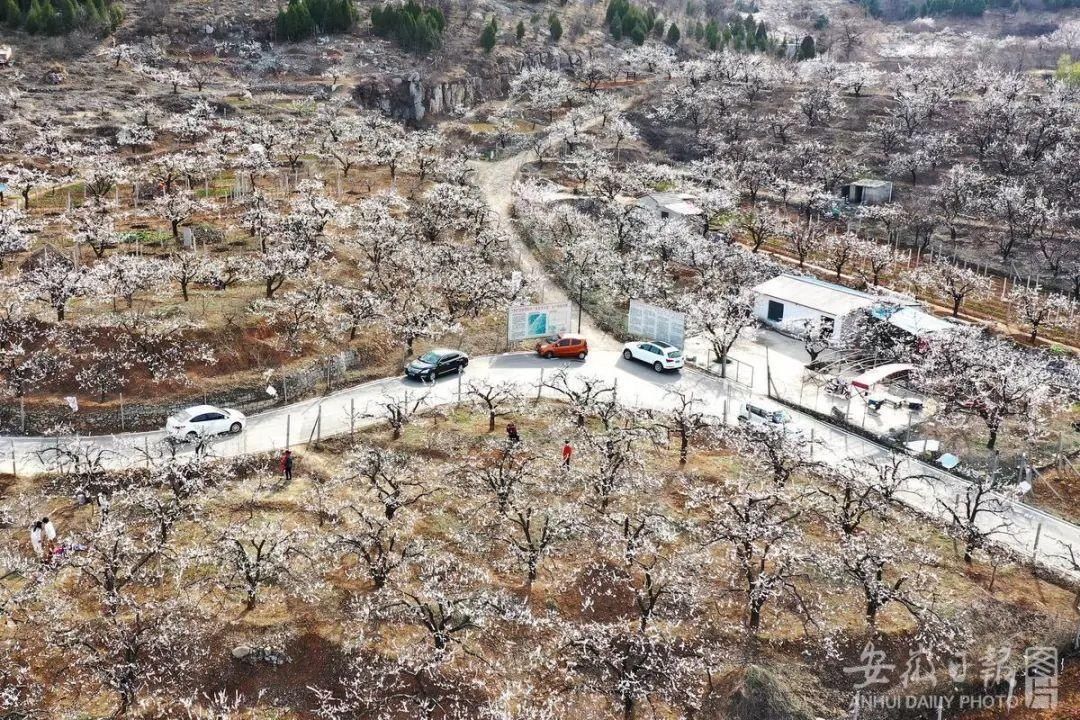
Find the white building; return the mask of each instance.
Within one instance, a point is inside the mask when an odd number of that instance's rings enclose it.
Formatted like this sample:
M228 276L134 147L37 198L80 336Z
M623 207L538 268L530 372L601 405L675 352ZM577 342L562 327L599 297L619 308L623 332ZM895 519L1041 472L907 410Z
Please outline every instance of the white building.
M783 274L758 285L753 290L755 294L754 315L764 323L775 328L788 328L802 321L825 319L831 322L835 333L841 333L846 320L867 311L880 321L885 322L916 338L924 338L950 331L955 326L950 322L936 317L922 310L914 299L895 296L887 299L810 277Z
M870 308L880 301L878 297L810 277L782 274L756 286L753 290L755 295L754 315L767 325L779 328L792 325L801 321L812 321L820 318L832 323L835 334L841 333L845 322L848 318Z
M671 192L658 192L643 196L636 201L636 206L654 213L659 219L676 219L697 224L703 220L703 211L691 202L695 199L693 195Z

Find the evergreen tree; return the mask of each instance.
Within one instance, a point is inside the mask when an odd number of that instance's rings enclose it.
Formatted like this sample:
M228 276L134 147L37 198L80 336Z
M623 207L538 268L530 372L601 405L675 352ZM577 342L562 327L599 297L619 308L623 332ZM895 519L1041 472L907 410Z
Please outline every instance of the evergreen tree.
M714 20L710 20L705 28L704 34L706 44L710 50L717 50L720 45L720 37L718 25Z
M480 37L480 43L486 54L490 53L496 44L497 36L497 26L495 18L492 17L491 21L485 26Z
M800 45L798 53L798 60L806 60L816 58L816 50L814 38L808 34L803 39Z
M23 23L23 17L22 12L16 0L6 0L5 5L5 20L9 28L16 29L20 27Z
M658 38L662 38L664 35L665 25L665 21L661 18L657 18L652 25L652 31L654 35Z
M562 35L563 31L561 24L558 17L555 13L552 13L549 18L549 32L552 42L558 43Z
M672 22L668 29L665 41L669 46L673 47L677 45L680 39L681 34L676 23Z
M526 33L526 27L523 21L524 20L520 20L516 27L516 37L519 42L521 41Z
M755 44L760 49L766 49L768 45L768 38L767 29L764 21L760 21L757 25L755 36Z
M609 22L609 30L614 40L618 41L622 39L623 35L622 24L622 17L617 15Z
M45 29L44 23L42 17L42 9L38 0L32 0L25 16L25 30L31 34L43 33Z
M644 44L646 37L646 32L644 26L640 24L636 24L631 31L631 38L635 44L640 46Z

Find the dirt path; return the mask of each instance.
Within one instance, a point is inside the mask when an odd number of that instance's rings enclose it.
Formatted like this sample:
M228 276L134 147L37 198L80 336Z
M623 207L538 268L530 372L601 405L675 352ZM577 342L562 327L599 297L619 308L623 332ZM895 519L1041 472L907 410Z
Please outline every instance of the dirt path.
M531 151L524 151L498 161L473 161L469 164L475 170L474 181L498 216L500 222L508 231L511 247L517 257L521 270L528 276L534 277L541 285L544 302L564 302L568 300L566 292L545 270L539 260L521 237L511 219L511 209L513 201L512 187L522 166L528 161ZM600 328L588 313L582 312L581 332L588 337L591 350L621 350L623 344ZM573 325L577 329L577 304L575 299ZM598 119L586 124L591 127Z

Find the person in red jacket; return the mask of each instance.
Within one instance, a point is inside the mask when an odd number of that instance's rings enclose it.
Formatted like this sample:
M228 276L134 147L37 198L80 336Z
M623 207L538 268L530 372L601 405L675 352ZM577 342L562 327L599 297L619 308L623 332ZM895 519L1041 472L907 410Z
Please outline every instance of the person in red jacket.
M570 467L571 460L573 452L573 449L568 440L566 440L562 449L563 467L567 469Z
M293 468L294 462L291 450L286 450L281 457L280 462L280 469L284 476L285 482L291 482L293 474Z

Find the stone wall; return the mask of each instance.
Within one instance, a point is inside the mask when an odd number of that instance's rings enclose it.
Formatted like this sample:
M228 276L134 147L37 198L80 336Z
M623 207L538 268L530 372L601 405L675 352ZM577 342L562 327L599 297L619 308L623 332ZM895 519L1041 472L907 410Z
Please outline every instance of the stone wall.
M418 122L430 117L444 116L459 108L467 109L488 100L504 97L509 89L511 79L525 68L542 66L571 73L590 56L581 51L553 48L521 54L515 57L496 60L488 68L474 75L454 78L440 77L425 77L418 70L400 77L372 76L358 78L355 84L354 99L361 105L379 110L388 116L407 122Z

